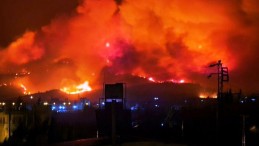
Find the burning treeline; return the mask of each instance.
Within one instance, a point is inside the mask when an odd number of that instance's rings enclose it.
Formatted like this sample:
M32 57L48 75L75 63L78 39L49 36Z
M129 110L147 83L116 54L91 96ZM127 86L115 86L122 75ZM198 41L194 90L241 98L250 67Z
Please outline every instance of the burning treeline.
M54 88L65 89L88 82L93 89L98 87L104 73L107 72L115 74L129 74L149 78L160 81L175 80L182 80L202 83L206 83L204 76L207 65L214 61L221 59L233 74L237 74L233 78L234 83L238 84L245 81L237 77L249 74L246 71L255 60L259 39L256 34L259 34L258 19L259 15L258 4L257 0L220 0L216 1L198 0L187 1L179 0L164 0L160 1L156 0L125 0L121 1L105 0L83 0L77 7L74 13L67 16L54 17L50 23L37 30L26 29L23 34L0 51L1 73L6 74L16 72L30 72L28 76L19 77L14 80L29 88L31 92L46 90ZM246 80L253 81L253 74ZM255 74L259 72L255 67Z

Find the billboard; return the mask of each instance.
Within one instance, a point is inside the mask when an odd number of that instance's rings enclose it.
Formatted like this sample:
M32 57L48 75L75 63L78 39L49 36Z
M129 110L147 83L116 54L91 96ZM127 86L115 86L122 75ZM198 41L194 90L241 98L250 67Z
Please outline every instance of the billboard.
M117 83L115 84L105 84L105 98L108 99L122 99L123 97L123 83Z

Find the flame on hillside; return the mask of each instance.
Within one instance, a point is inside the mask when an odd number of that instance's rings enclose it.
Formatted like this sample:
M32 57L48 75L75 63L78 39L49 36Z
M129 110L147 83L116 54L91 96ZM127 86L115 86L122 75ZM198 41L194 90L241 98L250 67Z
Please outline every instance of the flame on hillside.
M29 91L28 90L24 84L20 84L20 86L23 90L23 94L26 95L30 95L32 93Z
M169 82L182 84L180 83L187 83L186 80L182 79L176 80L177 79L163 80L158 80L152 77L141 76L137 76L139 77L147 80L151 82L158 83L162 83ZM133 76L135 76L134 74Z
M208 98L217 98L217 93L209 94L208 94L203 93L199 95L199 98L203 98L201 99Z
M33 29L29 28L15 40L4 48L0 48L0 74L7 74L25 69L31 72L26 80L26 85L31 92L48 90L57 88L64 92L71 94L77 94L82 92L91 91L88 81L93 86L101 86L100 80L103 78L101 74L106 70L110 70L111 74L128 74L145 75L147 80L154 82L164 82L169 81L177 83L182 83L190 81L203 84L210 85L206 78L206 66L212 62L221 59L230 71L235 71L236 76L233 80L235 85L251 88L258 89L255 80L259 71L258 67L252 72L249 71L256 62L258 52L259 12L259 2L255 0L241 0L216 1L194 0L189 1L183 0L178 1L166 0L161 1L155 0L137 0L118 1L110 0L82 0L75 10L73 14L54 18L39 29ZM82 83L81 85L71 84L61 85L64 79L71 80ZM238 78L238 76L245 76L248 78ZM19 22L16 27L24 23ZM7 19L12 16L6 15Z
M88 81L85 81L84 83L77 85L73 85L61 88L60 90L68 94L78 94L89 91L92 91L92 89L89 85Z

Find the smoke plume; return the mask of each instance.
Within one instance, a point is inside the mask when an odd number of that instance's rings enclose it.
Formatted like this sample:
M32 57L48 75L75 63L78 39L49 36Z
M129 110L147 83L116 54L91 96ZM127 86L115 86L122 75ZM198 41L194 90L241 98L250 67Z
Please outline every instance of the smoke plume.
M145 77L151 77L158 81L177 80L185 79L185 81L198 83L208 86L213 82L205 78L212 70L206 66L221 59L224 66L229 67L230 81L228 87L237 90L242 89L247 92L259 92L259 70L257 57L259 45L259 2L255 0L191 0L165 0L161 1L153 0L116 0L86 0L75 3L66 3L64 10L58 9L55 16L48 15L48 19L36 27L32 26L23 29L23 33L16 36L12 34L12 39L2 36L0 55L1 74L20 72L30 72L27 76L16 79L26 85L34 92L48 90L54 88L59 88L73 84L80 84L86 81L94 88L99 86L100 81L105 70L114 74L127 74ZM62 5L62 1L52 0L48 3L58 3ZM12 13L17 14L16 10L12 8L13 12L4 16L11 17ZM24 25L22 21L18 21L17 26ZM35 14L35 21L42 20ZM13 26L6 25L10 31Z

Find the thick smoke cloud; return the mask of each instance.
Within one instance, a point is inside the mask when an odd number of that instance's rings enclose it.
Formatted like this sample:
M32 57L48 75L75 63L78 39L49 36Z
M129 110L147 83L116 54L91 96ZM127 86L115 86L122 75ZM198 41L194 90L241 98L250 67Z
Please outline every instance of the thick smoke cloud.
M259 92L259 69L257 63L259 24L259 3L255 0L224 0L212 1L198 0L192 1L174 0L162 1L152 0L148 1L142 0L126 0L122 1L102 0L84 0L76 6L75 3L67 4L62 15L51 16L48 22L31 29L23 27L24 33L11 42L9 36L15 34L6 32L1 35L3 47L0 52L1 74L26 71L32 74L17 80L29 86L33 91L39 91L82 83L87 80L94 88L100 82L104 69L115 74L128 74L149 77L159 80L178 80L183 79L190 82L200 83L206 86L215 86L205 78L210 71L206 66L221 59L224 66L229 67L231 82L227 85L235 90L240 88L248 92ZM17 22L17 26L24 25L23 22ZM57 0L53 3L62 3ZM7 27L12 30L12 25ZM64 13L69 9L70 13Z

